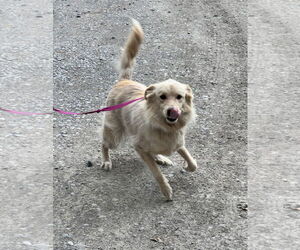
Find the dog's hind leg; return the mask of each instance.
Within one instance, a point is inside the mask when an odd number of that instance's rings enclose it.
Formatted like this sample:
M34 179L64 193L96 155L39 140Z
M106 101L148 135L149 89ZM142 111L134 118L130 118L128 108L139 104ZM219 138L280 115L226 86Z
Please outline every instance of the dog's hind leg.
M164 195L169 201L172 200L172 189L168 182L168 181L164 175L162 173L159 167L156 163L154 157L150 154L136 147L136 151L147 165L148 166L159 185L161 190L161 191Z
M109 148L103 144L102 145L102 163L101 168L105 169L106 170L111 170L112 168L112 164L110 158L109 152Z
M105 125L104 124L103 131L102 151L102 161L101 168L105 169L106 170L111 170L112 168L112 163L110 159L110 157L109 150L112 149L116 148L119 144L121 140L122 136L122 131L119 129L113 129Z
M167 166L172 166L174 165L172 161L168 158L162 155L156 155L155 158L156 163L160 165Z

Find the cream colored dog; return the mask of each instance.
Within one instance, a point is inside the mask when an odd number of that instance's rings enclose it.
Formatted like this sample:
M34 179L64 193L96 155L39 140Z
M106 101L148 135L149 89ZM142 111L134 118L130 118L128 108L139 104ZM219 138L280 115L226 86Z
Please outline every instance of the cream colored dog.
M112 89L109 94L107 100L107 105L111 106L137 98L144 97L141 101L129 105L121 109L105 113L103 129L102 161L102 167L107 170L111 170L112 166L109 154L109 149L113 149L118 146L124 136L128 136L132 138L134 148L150 169L158 183L162 192L168 200L172 200L172 189L157 164L166 165L172 165L172 161L162 155L170 155L176 151L187 161L186 171L196 171L197 164L188 151L185 146L185 129L187 124L194 118L195 114L192 101L193 99L192 91L189 86L170 79L165 81L153 84L148 87L137 82L131 80L132 71L136 55L144 37L143 31L140 25L137 21L133 20L132 30L123 51L121 59L120 80Z

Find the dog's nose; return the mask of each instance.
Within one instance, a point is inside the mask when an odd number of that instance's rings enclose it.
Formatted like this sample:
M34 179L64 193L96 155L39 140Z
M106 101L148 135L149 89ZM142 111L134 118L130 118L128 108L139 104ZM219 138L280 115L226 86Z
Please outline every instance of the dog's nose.
M181 111L177 108L176 107L172 107L168 109L167 110L167 116L172 119L177 119L180 115Z

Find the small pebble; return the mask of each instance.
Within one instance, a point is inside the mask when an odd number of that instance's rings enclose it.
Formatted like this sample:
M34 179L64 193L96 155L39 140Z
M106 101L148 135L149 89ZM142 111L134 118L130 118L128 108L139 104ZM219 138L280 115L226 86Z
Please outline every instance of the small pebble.
M73 246L75 244L71 241L68 241L67 244Z
M33 245L32 244L31 242L27 241L23 241L23 244L29 246Z
M163 242L161 238L157 237L150 238L151 241L162 243Z
M90 161L87 162L87 167L92 167L93 165L94 164Z

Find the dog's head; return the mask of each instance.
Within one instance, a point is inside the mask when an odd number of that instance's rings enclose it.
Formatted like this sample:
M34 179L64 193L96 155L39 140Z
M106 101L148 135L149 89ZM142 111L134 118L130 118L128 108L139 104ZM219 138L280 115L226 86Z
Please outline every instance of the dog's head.
M157 121L162 126L166 128L171 128L179 129L183 127L194 117L193 100L193 94L191 89L188 85L180 83L174 80L169 79L169 80L162 82L150 85L145 91L145 98L147 105L148 110L151 112L151 117Z

